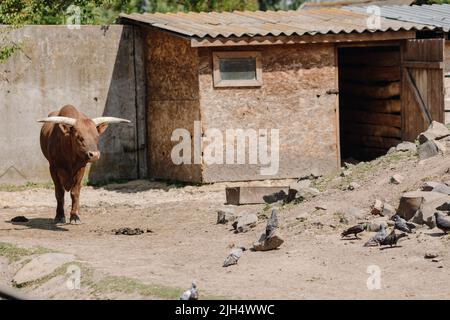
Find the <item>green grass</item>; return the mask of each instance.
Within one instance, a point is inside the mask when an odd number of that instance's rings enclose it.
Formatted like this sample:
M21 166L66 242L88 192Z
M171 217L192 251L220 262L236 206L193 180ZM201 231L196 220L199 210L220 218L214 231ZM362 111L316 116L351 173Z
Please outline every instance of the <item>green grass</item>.
M0 185L0 191L13 192L28 190L35 189L53 189L54 187L53 182L40 183L28 182L26 183L21 185L1 184Z
M179 299L180 295L187 289L157 285L145 284L135 279L121 276L108 276L93 284L91 288L98 292L119 292L127 294L137 293L143 296L153 297L163 299ZM205 300L215 300L222 299L225 297L213 296L203 296L200 291L200 299Z
M40 247L30 249L26 248L22 248L12 244L1 242L0 243L0 256L6 257L6 258L12 262L18 261L19 260L25 257L36 254L42 254L52 252L52 250L46 248Z

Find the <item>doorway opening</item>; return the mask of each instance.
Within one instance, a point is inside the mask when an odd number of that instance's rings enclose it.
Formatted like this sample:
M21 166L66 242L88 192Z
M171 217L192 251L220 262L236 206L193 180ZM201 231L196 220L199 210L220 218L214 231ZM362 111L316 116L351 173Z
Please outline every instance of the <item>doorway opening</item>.
M400 95L401 87L400 46L395 46L381 47L350 47L340 48L338 52L339 82L339 106L341 159L344 161L352 159L362 161L368 161L385 154L389 149L401 142L401 102Z

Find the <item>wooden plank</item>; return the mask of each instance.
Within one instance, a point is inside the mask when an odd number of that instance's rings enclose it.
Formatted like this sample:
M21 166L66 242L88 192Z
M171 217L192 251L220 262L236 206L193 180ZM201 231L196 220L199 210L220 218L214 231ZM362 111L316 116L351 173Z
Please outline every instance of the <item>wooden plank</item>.
M401 103L400 99L367 99L355 97L350 97L346 96L341 99L341 105L351 109L361 110L365 110L373 112L386 113L401 113Z
M325 43L343 43L347 42L352 43L379 41L387 41L409 39L414 39L416 36L415 31L387 31L389 32L357 33L324 34L293 36L266 36L244 37L219 37L215 38L207 37L203 38L193 37L191 40L191 47L209 47L232 46L272 45L285 44Z
M287 196L289 192L289 187L287 186L274 187L264 186L252 186L248 187L226 187L226 198L227 204L236 205L253 204L257 204L266 203L265 197L279 192L284 192Z
M401 117L399 114L395 114L379 113L363 111L353 110L346 110L343 117L345 122L354 123L362 123L380 125L391 126L399 128L401 127ZM344 105L343 108L347 108Z
M401 70L399 66L391 67L359 67L350 67L340 68L339 72L339 76L344 80L352 80L359 79L367 81L401 81Z
M345 94L349 94L353 96L363 97L367 98L384 99L388 99L394 97L400 96L400 81L396 81L398 82L394 82L382 85L381 84L377 85L370 84L358 83L344 82L340 84L340 91Z
M388 149L401 143L401 139L395 138L391 138L376 136L369 136L353 134L344 134L344 139L345 143L350 144L356 146L362 146L378 148L383 149Z
M343 129L344 133L349 133L362 135L375 136L390 137L397 138L401 138L401 129L389 126L378 125L364 124L354 124L356 123L350 124L345 124Z
M410 69L406 69L406 78L408 85L409 85L414 98L415 98L415 101L419 107L423 118L427 123L428 125L432 123L432 118L430 113L418 88L413 77Z
M415 39L406 41L403 54L403 58L405 62L410 61L435 62L444 62L444 39Z

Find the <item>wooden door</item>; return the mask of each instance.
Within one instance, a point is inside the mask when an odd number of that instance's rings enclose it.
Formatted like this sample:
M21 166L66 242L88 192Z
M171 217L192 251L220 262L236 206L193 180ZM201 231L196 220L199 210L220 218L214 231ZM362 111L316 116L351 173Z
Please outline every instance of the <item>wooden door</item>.
M444 73L443 69L444 49L444 39L415 39L411 40L407 40L403 50L402 94L402 139L406 141L414 141L421 132L425 131L433 120L440 122L444 122Z

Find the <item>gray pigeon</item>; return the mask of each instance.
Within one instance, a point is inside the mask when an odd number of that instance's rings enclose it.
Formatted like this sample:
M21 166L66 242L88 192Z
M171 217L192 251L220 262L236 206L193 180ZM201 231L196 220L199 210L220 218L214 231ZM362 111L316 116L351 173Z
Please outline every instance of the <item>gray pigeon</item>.
M436 226L445 233L446 235L449 230L450 232L450 220L446 219L442 213L436 212L434 214L436 221Z
M383 239L380 243L381 246L385 245L389 245L391 247L396 246L398 240L404 237L408 237L406 233L402 233L397 235L395 232L395 226L394 228L390 234Z
M408 233L410 233L412 232L406 221L398 215L397 214L393 216L392 219L395 223L394 228L395 229Z
M187 290L180 296L180 300L198 300L198 292L196 283L195 282L192 282L191 288Z
M243 247L238 247L233 249L232 249L229 254L226 258L223 264L223 267L227 267L232 265L237 264L238 261L241 256L246 249Z
M387 235L386 232L385 227L383 224L380 226L380 230L370 239L364 244L364 247L377 246L381 244L379 243L385 239Z
M278 224L277 211L276 209L273 209L271 215L272 216L268 219L266 227L266 238L270 238L275 230L276 229L278 228Z

